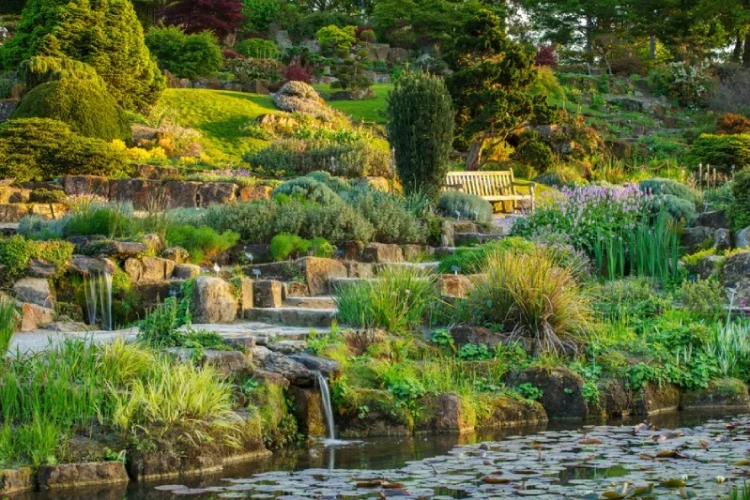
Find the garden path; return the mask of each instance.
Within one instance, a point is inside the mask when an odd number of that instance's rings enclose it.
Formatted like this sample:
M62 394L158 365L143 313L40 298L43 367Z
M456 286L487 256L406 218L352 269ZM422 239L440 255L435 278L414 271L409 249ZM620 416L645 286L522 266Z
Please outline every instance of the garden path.
M18 350L22 354L31 354L45 350L67 339L75 338L82 339L89 339L94 342L101 343L111 342L119 337L129 340L134 340L137 334L137 327L113 331L85 331L81 332L69 331L37 330L31 332L15 334L12 339L9 352L13 354ZM263 345L272 339L279 340L300 340L306 338L310 332L311 328L283 326L259 322L239 322L230 324L195 324L190 327L195 331L201 330L216 333L227 339L254 339L257 344ZM328 332L329 328L315 328L318 333Z

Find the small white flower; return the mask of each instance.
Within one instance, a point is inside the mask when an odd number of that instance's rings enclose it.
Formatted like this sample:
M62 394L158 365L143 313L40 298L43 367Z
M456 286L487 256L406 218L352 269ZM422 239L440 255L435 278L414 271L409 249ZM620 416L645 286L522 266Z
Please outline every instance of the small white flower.
M716 476L715 481L720 484L725 482L726 480L727 479L723 476L719 475L720 476Z

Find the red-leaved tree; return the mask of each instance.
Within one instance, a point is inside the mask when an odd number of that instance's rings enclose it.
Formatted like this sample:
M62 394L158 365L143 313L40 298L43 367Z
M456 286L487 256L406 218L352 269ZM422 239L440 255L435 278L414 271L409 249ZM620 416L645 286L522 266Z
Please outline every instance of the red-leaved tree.
M167 5L162 16L165 24L179 26L187 33L195 33L207 30L211 31L218 37L222 39L228 35L234 33L241 24L243 19L241 0L178 0Z
M539 66L548 66L553 67L557 65L557 60L556 47L551 44L543 44L539 45L535 59L535 64Z
M296 61L285 68L284 75L286 81L301 81L310 84L313 76L313 68L308 64L303 65Z

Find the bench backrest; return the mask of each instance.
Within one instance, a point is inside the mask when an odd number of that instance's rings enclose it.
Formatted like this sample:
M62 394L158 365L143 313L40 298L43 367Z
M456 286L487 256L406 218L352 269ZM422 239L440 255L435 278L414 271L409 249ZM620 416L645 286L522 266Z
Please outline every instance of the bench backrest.
M465 193L488 197L492 196L515 195L513 171L472 171L470 172L448 172L446 180L446 184L449 190L453 186L458 186L458 190Z

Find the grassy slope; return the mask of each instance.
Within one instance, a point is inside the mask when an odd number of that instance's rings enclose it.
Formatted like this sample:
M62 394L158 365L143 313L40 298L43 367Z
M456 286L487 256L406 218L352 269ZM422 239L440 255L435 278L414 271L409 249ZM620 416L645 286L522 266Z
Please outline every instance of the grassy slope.
M243 152L269 145L268 141L250 138L242 130L242 126L261 115L278 111L274 106L270 96L224 91L218 91L202 89L167 89L161 97L160 107L167 110L179 125L196 129L203 135L202 142L206 153L217 162L240 162Z
M330 106L338 110L351 116L355 122L363 120L366 122L375 122L379 124L385 124L386 95L393 89L393 84L377 84L372 87L377 97L360 101L333 101L329 102ZM333 91L328 84L318 84L313 87L325 96Z

